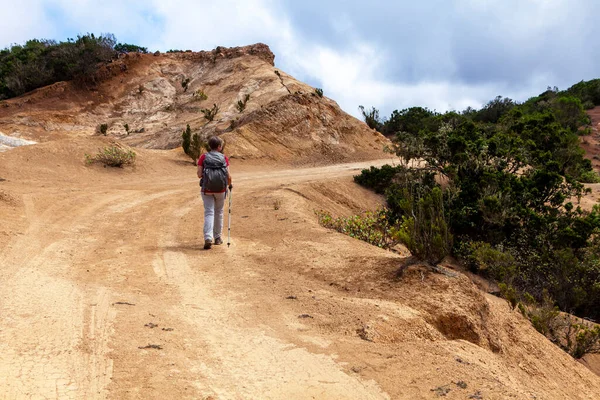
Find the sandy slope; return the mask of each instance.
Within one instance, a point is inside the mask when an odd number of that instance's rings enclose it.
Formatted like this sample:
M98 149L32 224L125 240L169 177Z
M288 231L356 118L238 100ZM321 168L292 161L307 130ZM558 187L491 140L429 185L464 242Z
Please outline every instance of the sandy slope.
M180 147L182 131L189 125L193 133L204 139L217 134L226 140L228 153L239 158L308 164L321 163L325 158L339 162L372 159L377 157L387 140L380 134L340 109L336 102L326 96L318 97L314 88L297 80L275 67L273 54L265 44L210 51L153 55L132 53L103 67L99 72L103 79L94 87L86 87L76 82L60 82L13 99L0 101L0 132L14 140L23 139L45 142L67 137L100 135L99 125L107 124L107 135L139 148L170 149ZM220 108L213 121L208 121L202 111L216 105ZM245 109L239 110L237 105L249 95ZM208 98L202 101L194 94L198 91L204 92ZM190 80L186 90L182 85L183 79Z
M550 344L503 301L481 292L463 275L452 278L415 267L398 279L399 256L319 227L312 212L319 207L344 215L378 204L382 199L352 184L351 175L366 164L336 165L321 168L284 170L232 162L235 182L231 248L220 246L208 252L201 249L202 210L194 168L179 152L140 150L136 169L117 170L83 166L83 153L92 151L105 141L80 139L36 145L0 154L0 340L0 392L2 398L277 399L432 399L444 394L450 399L596 399L600 389L600 378Z

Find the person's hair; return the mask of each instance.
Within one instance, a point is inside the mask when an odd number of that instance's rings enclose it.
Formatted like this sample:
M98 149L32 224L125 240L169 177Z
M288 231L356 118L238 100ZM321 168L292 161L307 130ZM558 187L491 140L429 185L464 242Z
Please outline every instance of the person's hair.
M223 140L220 138L216 136L209 137L208 144L211 150L218 150L219 146L222 146L223 144Z

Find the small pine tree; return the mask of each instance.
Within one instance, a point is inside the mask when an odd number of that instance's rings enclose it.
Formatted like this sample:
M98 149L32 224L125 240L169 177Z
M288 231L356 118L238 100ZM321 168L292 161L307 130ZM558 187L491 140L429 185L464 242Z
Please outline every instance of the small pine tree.
M187 126L182 135L182 146L185 153L185 154L190 155L191 138L192 134L191 133L191 129L189 124L187 124Z
M194 165L196 165L202 151L203 145L203 143L200 137L196 132L195 134L193 134L190 146L188 155L193 159Z
M452 238L446 221L443 202L443 194L442 189L438 187L434 187L430 192L420 193L416 195L405 196L405 204L408 212L403 221L401 228L398 233L399 238L416 258L427 262L433 265L437 265L445 256L449 254L452 247Z

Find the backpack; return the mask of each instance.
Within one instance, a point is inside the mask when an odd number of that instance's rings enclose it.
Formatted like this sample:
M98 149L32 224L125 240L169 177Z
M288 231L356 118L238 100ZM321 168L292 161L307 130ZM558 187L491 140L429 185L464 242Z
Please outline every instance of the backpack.
M215 151L206 153L203 165L203 176L202 191L206 191L216 193L224 192L227 188L228 178L227 164L224 156L222 153Z

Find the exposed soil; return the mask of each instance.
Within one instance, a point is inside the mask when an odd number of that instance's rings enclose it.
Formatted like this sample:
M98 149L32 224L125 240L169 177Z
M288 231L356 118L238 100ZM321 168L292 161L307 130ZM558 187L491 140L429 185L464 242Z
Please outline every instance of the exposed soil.
M339 216L378 206L383 199L353 184L351 176L372 163L331 165L318 168L290 169L232 160L234 182L230 248L225 245L202 251L202 207L194 165L179 151L139 150L136 168L114 169L84 165L84 156L111 140L103 138L79 138L22 147L0 154L0 283L0 391L5 398L224 399L433 399L443 396L449 399L598 399L600 378L547 341L504 301L481 291L462 273L453 278L416 265L397 278L402 257L318 226L313 209L328 209Z
M581 136L581 144L586 153L586 157L590 159L596 171L600 171L600 106L587 111L587 112L591 119L591 134L586 136Z

